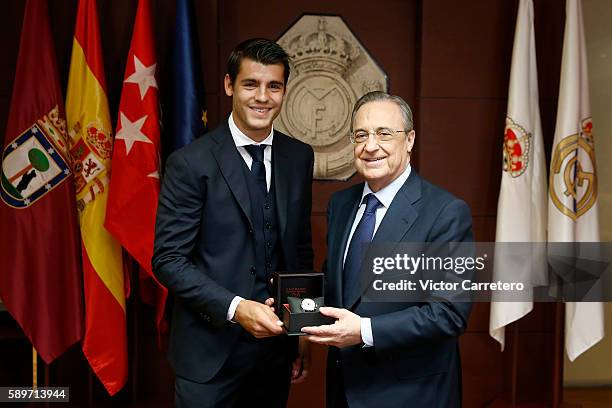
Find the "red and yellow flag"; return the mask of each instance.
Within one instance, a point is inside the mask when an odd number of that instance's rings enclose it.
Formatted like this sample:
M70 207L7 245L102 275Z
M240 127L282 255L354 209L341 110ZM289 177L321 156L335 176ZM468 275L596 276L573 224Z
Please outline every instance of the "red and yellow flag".
M163 315L167 291L154 277L151 264L159 190L160 132L159 98L156 77L156 69L157 63L154 40L150 0L139 0L131 45L128 55L119 112L112 160L113 164L105 226L139 264L141 268L140 279L140 291L142 300L155 306L157 311L157 325L160 332L163 327Z
M95 0L79 0L72 52L66 104L68 128L72 143L70 151L73 162L76 187L76 197L81 233L85 299L85 334L82 344L83 351L93 370L112 396L125 385L127 378L127 351L125 294L121 247L103 226L106 212L113 140L108 105L97 12Z

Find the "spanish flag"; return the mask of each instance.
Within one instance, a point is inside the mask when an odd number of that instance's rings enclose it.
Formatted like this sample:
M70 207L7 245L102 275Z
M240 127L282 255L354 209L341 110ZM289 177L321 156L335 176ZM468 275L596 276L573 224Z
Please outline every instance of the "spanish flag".
M66 102L66 111L69 134L71 139L70 153L73 162L77 205L81 233L85 300L85 334L82 343L82 349L93 370L111 395L117 393L126 383L127 373L126 308L121 246L103 226L106 212L113 140L107 97L97 12L95 0L79 0L73 44Z

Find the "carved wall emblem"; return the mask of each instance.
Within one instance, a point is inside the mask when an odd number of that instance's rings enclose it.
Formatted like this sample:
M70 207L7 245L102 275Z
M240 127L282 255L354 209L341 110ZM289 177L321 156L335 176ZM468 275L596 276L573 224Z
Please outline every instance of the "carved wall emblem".
M346 180L355 173L353 165L353 149L348 136L350 128L350 116L353 106L357 99L367 92L375 90L387 91L387 77L355 37L340 17L304 15L277 41L290 54L293 64L286 97L281 113L274 123L276 128L312 146L315 152L315 162L314 177L318 179L337 180Z

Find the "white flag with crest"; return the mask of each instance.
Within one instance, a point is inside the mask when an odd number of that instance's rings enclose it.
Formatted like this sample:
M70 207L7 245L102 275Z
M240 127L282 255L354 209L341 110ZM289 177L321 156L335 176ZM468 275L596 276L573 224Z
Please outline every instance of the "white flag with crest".
M581 4L581 0L566 0L566 19L559 94L556 125L551 160L549 188L549 203L548 238L549 242L599 242L596 167L588 86L586 51ZM572 361L603 338L604 328L603 305L598 302L566 303L565 332L565 344L568 358Z
M532 0L520 0L516 23L511 70L507 112L503 148L503 170L498 204L496 238L496 242L509 243L546 242L546 179L544 151L538 97L538 86ZM520 294L520 300L506 298L502 301L494 296L491 305L489 331L491 336L499 342L503 351L505 344L505 326L521 318L532 310L533 304L529 296L531 284L541 283L546 270L546 260L542 252L544 244L516 246L497 243L495 252L494 267L495 280L525 283L526 290ZM519 252L531 247L537 250L529 256Z

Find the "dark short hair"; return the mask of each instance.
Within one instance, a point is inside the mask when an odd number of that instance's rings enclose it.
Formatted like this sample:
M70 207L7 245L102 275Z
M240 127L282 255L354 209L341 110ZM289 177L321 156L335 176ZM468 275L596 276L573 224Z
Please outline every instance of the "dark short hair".
M283 48L273 41L262 38L253 38L245 41L237 45L230 55L227 64L227 72L232 83L234 83L239 72L242 60L246 58L265 65L271 65L282 64L284 67L284 84L287 84L290 72L289 57Z
M353 129L353 125L356 114L359 109L366 104L371 102L386 101L394 102L399 108L401 112L405 131L409 131L413 130L413 115L410 106L400 97L395 95L391 95L385 92L379 91L373 91L364 95L356 102L351 115L351 132Z

